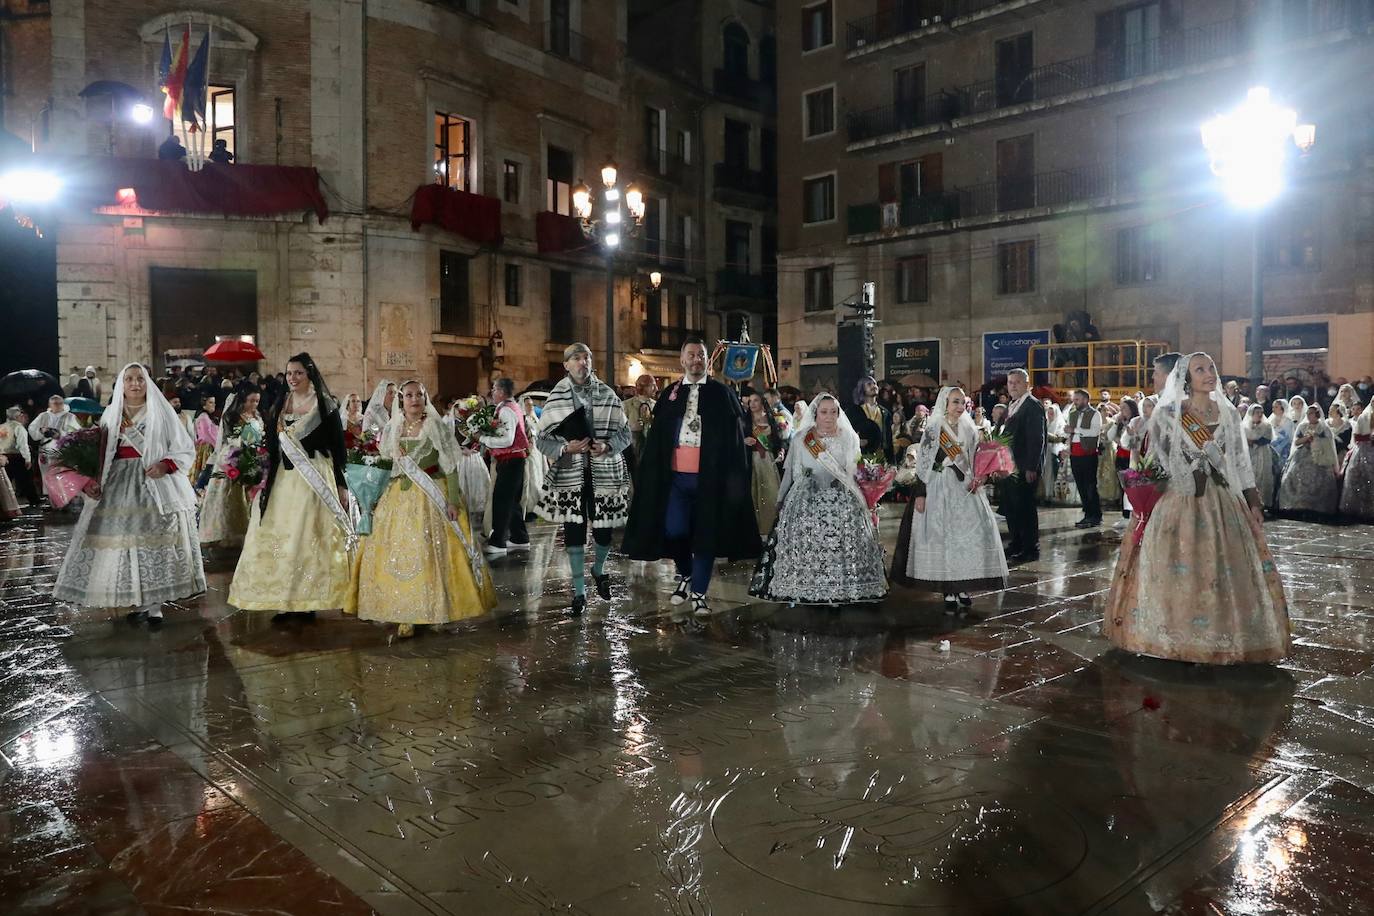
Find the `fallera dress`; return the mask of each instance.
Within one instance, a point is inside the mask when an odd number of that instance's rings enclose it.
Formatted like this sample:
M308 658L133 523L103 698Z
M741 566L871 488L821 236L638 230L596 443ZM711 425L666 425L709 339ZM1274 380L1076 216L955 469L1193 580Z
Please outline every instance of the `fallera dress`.
M458 514L457 523L464 535L461 541L446 518L418 486L398 470L374 509L372 533L361 540L354 568L353 585L345 610L361 619L393 623L442 624L482 615L495 607L497 599L487 562L478 558L479 574L474 573L472 560L463 542L475 544L465 497L457 474L445 475L439 465L438 453L426 440L418 437L400 439L400 449L436 482Z
M1282 659L1290 648L1290 628L1282 583L1260 527L1250 514L1242 493L1256 484L1239 418L1208 425L1185 409L1178 420L1172 420L1173 409L1161 404L1151 419L1150 451L1168 469L1169 481L1151 515L1138 548L1129 534L1123 541L1105 611L1104 634L1115 645L1127 651L1160 658L1208 664L1266 663ZM1222 400L1219 411L1234 411ZM1200 485L1193 472L1204 475ZM1179 362L1186 373L1187 358Z
M213 458L213 468L200 511L199 538L201 543L232 547L242 545L248 527L250 511L248 489L242 482L230 478L227 474L227 460L235 448L256 448L263 440L263 427L261 418L252 418L233 429L223 431L223 438Z
M754 508L761 538L766 538L773 528L776 521L780 480L775 456L779 444L773 442L770 427L766 425L754 425L750 435L760 444L750 449L752 476L751 488Z
M1306 513L1324 516L1335 516L1339 507L1339 484L1334 437L1329 427L1322 420L1313 425L1305 420L1296 427L1293 447L1279 489L1279 511L1287 513ZM1313 436L1310 443L1302 444L1304 436Z
M344 460L342 429L334 409L321 418L319 404L301 417L283 412L266 438L273 467L270 489L259 495L252 508L242 550L229 593L229 604L242 609L299 612L343 608L347 600L351 581L346 533L297 467L287 465L277 438L291 436L307 451L309 463L330 488L342 479ZM270 494L265 511L262 499Z
M1353 422L1352 446L1347 455L1344 467L1340 504L1340 513L1346 520L1374 523L1374 445L1371 441L1371 423L1374 419L1374 407L1368 407Z

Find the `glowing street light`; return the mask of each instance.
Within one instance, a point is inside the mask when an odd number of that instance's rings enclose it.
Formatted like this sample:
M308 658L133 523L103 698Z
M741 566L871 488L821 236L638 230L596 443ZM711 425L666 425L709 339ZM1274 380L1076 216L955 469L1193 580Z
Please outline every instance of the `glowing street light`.
M1249 374L1257 385L1263 378L1263 275L1260 212L1283 191L1286 166L1294 149L1305 155L1315 143L1316 125L1299 123L1296 111L1275 102L1266 87L1252 87L1245 100L1233 110L1210 119L1201 126L1201 139L1210 159L1210 168L1220 181L1223 191L1235 207L1252 211L1252 297Z
M0 175L0 199L27 204L39 204L51 202L61 192L62 180L54 173L39 169L21 168Z
M599 170L603 188L600 195L600 216L594 212L595 200L593 190L582 180L572 189L571 199L573 213L579 221L585 237L601 243L606 260L606 380L613 384L616 377L615 333L614 270L616 252L624 241L637 235L644 221L645 207L643 192L632 183L623 189L616 183L621 176L615 162L608 162Z
M130 109L130 117L133 122L140 125L147 125L151 123L155 115L155 111L151 105L143 102L137 102Z

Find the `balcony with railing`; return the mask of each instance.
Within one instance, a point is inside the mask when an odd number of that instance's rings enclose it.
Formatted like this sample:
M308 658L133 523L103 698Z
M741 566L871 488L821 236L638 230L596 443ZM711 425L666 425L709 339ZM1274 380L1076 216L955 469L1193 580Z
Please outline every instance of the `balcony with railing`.
M1058 170L1020 177L1003 179L957 189L959 218L965 220L1033 209L1059 207L1084 201L1110 197L1115 193L1114 169L1109 164L1100 163L1070 169Z
M880 202L850 205L847 212L848 235L859 235L903 228L909 228L950 221L959 217L959 194L950 192L916 197L902 201Z
M957 88L959 118L968 118L1023 104L1060 98L1085 90L1218 62L1245 52L1249 46L1248 35L1236 18L1201 27L1177 32L1147 41L1105 49L1091 54L1046 64L1031 69L1022 75L1004 75Z
M851 145L884 138L896 139L907 134L943 124L958 116L959 96L946 92L942 92L922 98L902 101L880 107L848 113L845 118L848 140Z
M699 332L689 328L681 327L644 324L641 330L641 348L645 349L664 350L678 352L687 338L693 336L698 336Z
M687 184L694 176L693 164L686 161L678 152L647 145L642 149L641 165L648 177L661 179L676 184Z
M593 68L595 53L595 43L591 38L555 23L545 22L542 28L544 40L544 51L588 69Z
M776 276L752 273L734 268L726 268L716 271L716 295L721 296L732 296L751 299L768 300L776 298Z
M776 175L729 163L716 163L713 170L715 197L722 202L752 206L766 206L768 201L777 196Z
M740 104L767 112L776 110L776 88L773 84L751 78L746 75L721 68L714 69L712 85L715 94Z
M939 33L948 33L950 21L954 18L957 5L953 0L905 0L888 9L881 10L872 15L849 20L846 26L846 50L852 55L875 51L889 43L896 43L900 40L914 40Z
M938 231L956 222L960 226L994 220L1001 216L1112 198L1120 194L1131 195L1137 191L1133 183L1119 188L1115 168L1106 162L1074 168L1058 170L961 187L949 192L895 201L850 205L847 212L847 232L850 238L882 234L919 234L921 230ZM914 233L902 233L902 230L918 230Z

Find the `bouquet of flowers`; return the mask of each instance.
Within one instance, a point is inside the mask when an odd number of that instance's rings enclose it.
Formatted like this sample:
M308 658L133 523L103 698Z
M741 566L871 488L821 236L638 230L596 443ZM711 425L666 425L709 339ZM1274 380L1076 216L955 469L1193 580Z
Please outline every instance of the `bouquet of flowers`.
M39 457L42 477L50 500L54 508L63 508L82 491L89 482L99 476L101 456L101 433L98 424L71 432L57 439L52 450L43 450Z
M259 489L265 479L268 466L268 452L264 446L243 445L229 450L221 464L212 474L212 478L226 479L244 486L251 491Z
M997 479L1015 476L1016 471L1011 449L1011 435L993 436L977 444L973 460L974 476L981 479Z
M360 535L370 535L372 527L372 513L390 480L393 461L380 455L378 441L374 435L365 434L360 438L346 435L346 453L345 480L358 508L357 531Z
M465 415L463 429L469 440L475 443L485 436L494 436L500 431L501 423L497 417L497 407L489 403L481 403Z
M1135 467L1118 472L1123 492L1130 503L1135 524L1134 535L1135 546L1139 546L1151 513L1166 488L1168 477L1161 465L1151 457L1147 456L1136 463Z
M882 498L892 486L897 473L896 469L888 466L880 453L871 453L860 458L854 477L870 511L875 528L878 524L877 507Z

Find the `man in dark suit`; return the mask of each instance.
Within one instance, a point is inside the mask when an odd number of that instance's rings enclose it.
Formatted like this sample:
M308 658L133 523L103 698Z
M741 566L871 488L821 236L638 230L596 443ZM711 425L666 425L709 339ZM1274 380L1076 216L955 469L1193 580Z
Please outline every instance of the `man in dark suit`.
M1007 379L1008 392L1011 399L1006 418L996 430L997 435L1009 435L1017 475L1004 481L1000 489L1002 496L1002 512L1007 521L1010 537L1007 554L1010 561L1032 562L1039 558L1039 530L1036 497L1038 478L1042 468L1047 438L1046 421L1043 406L1030 392L1028 372L1020 368L1009 371Z

